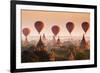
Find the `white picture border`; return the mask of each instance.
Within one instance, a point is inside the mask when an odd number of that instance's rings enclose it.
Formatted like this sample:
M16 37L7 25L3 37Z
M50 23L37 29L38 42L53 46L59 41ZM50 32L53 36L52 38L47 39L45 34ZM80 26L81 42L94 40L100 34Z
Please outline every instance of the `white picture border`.
M17 4L16 7L16 69L21 69L30 68L34 68L47 67L64 66L83 65L94 64L94 9L79 8L62 7L57 7L47 6L43 6L29 5L23 5ZM82 60L68 61L63 61L49 62L43 62L29 63L21 63L21 9L34 10L39 10L54 11L62 11L77 12L89 12L90 14L90 60Z

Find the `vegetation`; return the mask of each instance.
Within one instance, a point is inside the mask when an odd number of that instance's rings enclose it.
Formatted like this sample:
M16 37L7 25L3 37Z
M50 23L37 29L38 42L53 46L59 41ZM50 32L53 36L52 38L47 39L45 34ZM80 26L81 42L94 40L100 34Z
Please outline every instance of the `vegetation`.
M26 47L24 46L22 46L21 58L21 62L23 63L32 62L43 62L47 61L45 62L54 60L57 61L62 61L67 60L65 61L70 60L83 60L90 59L90 50L88 49L80 49L82 48L77 49L77 47L71 43L72 44L70 44L67 46L60 46L57 48L51 48L51 51L45 50L41 49L43 50L38 50L38 48L34 46L30 45ZM54 57L53 58L53 59L50 58Z

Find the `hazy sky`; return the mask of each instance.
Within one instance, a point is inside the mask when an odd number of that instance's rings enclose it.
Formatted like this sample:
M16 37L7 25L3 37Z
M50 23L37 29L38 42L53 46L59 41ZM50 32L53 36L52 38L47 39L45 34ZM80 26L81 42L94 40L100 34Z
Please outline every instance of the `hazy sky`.
M60 27L60 31L57 36L70 36L70 35L67 29L66 28L66 23L70 21L73 22L75 27L74 28L71 34L71 36L82 36L84 32L81 26L82 22L86 21L90 23L90 13L86 13L70 12L59 12L43 11L36 11L32 10L34 11L30 10L22 10L21 13L21 19L22 29L26 27L30 29L31 31L29 35L29 38L33 36L39 36L38 32L37 31L34 26L34 23L37 21L41 21L45 24L44 25L43 29L40 34L42 35L43 33L47 36L52 36L54 35L51 30L51 27L54 25L58 25ZM86 34L88 37L90 34L90 30L89 28ZM22 38L24 38L24 36L22 33Z

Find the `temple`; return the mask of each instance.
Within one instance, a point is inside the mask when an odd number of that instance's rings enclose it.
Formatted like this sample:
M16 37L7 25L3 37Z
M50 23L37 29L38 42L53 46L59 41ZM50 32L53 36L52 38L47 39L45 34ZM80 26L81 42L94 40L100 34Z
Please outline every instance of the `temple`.
M83 37L80 44L80 48L83 49L88 49L88 43L86 42L84 34L83 33Z

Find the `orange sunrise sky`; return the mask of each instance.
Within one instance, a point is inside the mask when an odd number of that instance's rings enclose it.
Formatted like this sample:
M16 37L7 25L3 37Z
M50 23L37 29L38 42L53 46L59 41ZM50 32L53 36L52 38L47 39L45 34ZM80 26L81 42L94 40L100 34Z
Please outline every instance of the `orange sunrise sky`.
M44 11L36 11L32 10L34 11L30 10L21 10L21 19L22 29L26 27L30 29L31 32L30 33L28 37L29 38L33 36L39 36L39 34L34 26L34 23L37 21L42 21L44 24L44 26L40 34L41 35L45 34L47 36L52 36L54 35L51 30L51 27L54 25L58 25L60 28L60 32L56 35L59 36L70 36L70 35L67 29L66 28L66 23L70 21L74 23L74 28L71 34L71 36L83 36L84 31L83 30L81 26L82 22L87 21L89 24L90 22L90 13L86 13L72 12L60 12ZM89 28L86 34L86 36L90 36L90 28ZM23 40L24 36L22 33L22 38Z

